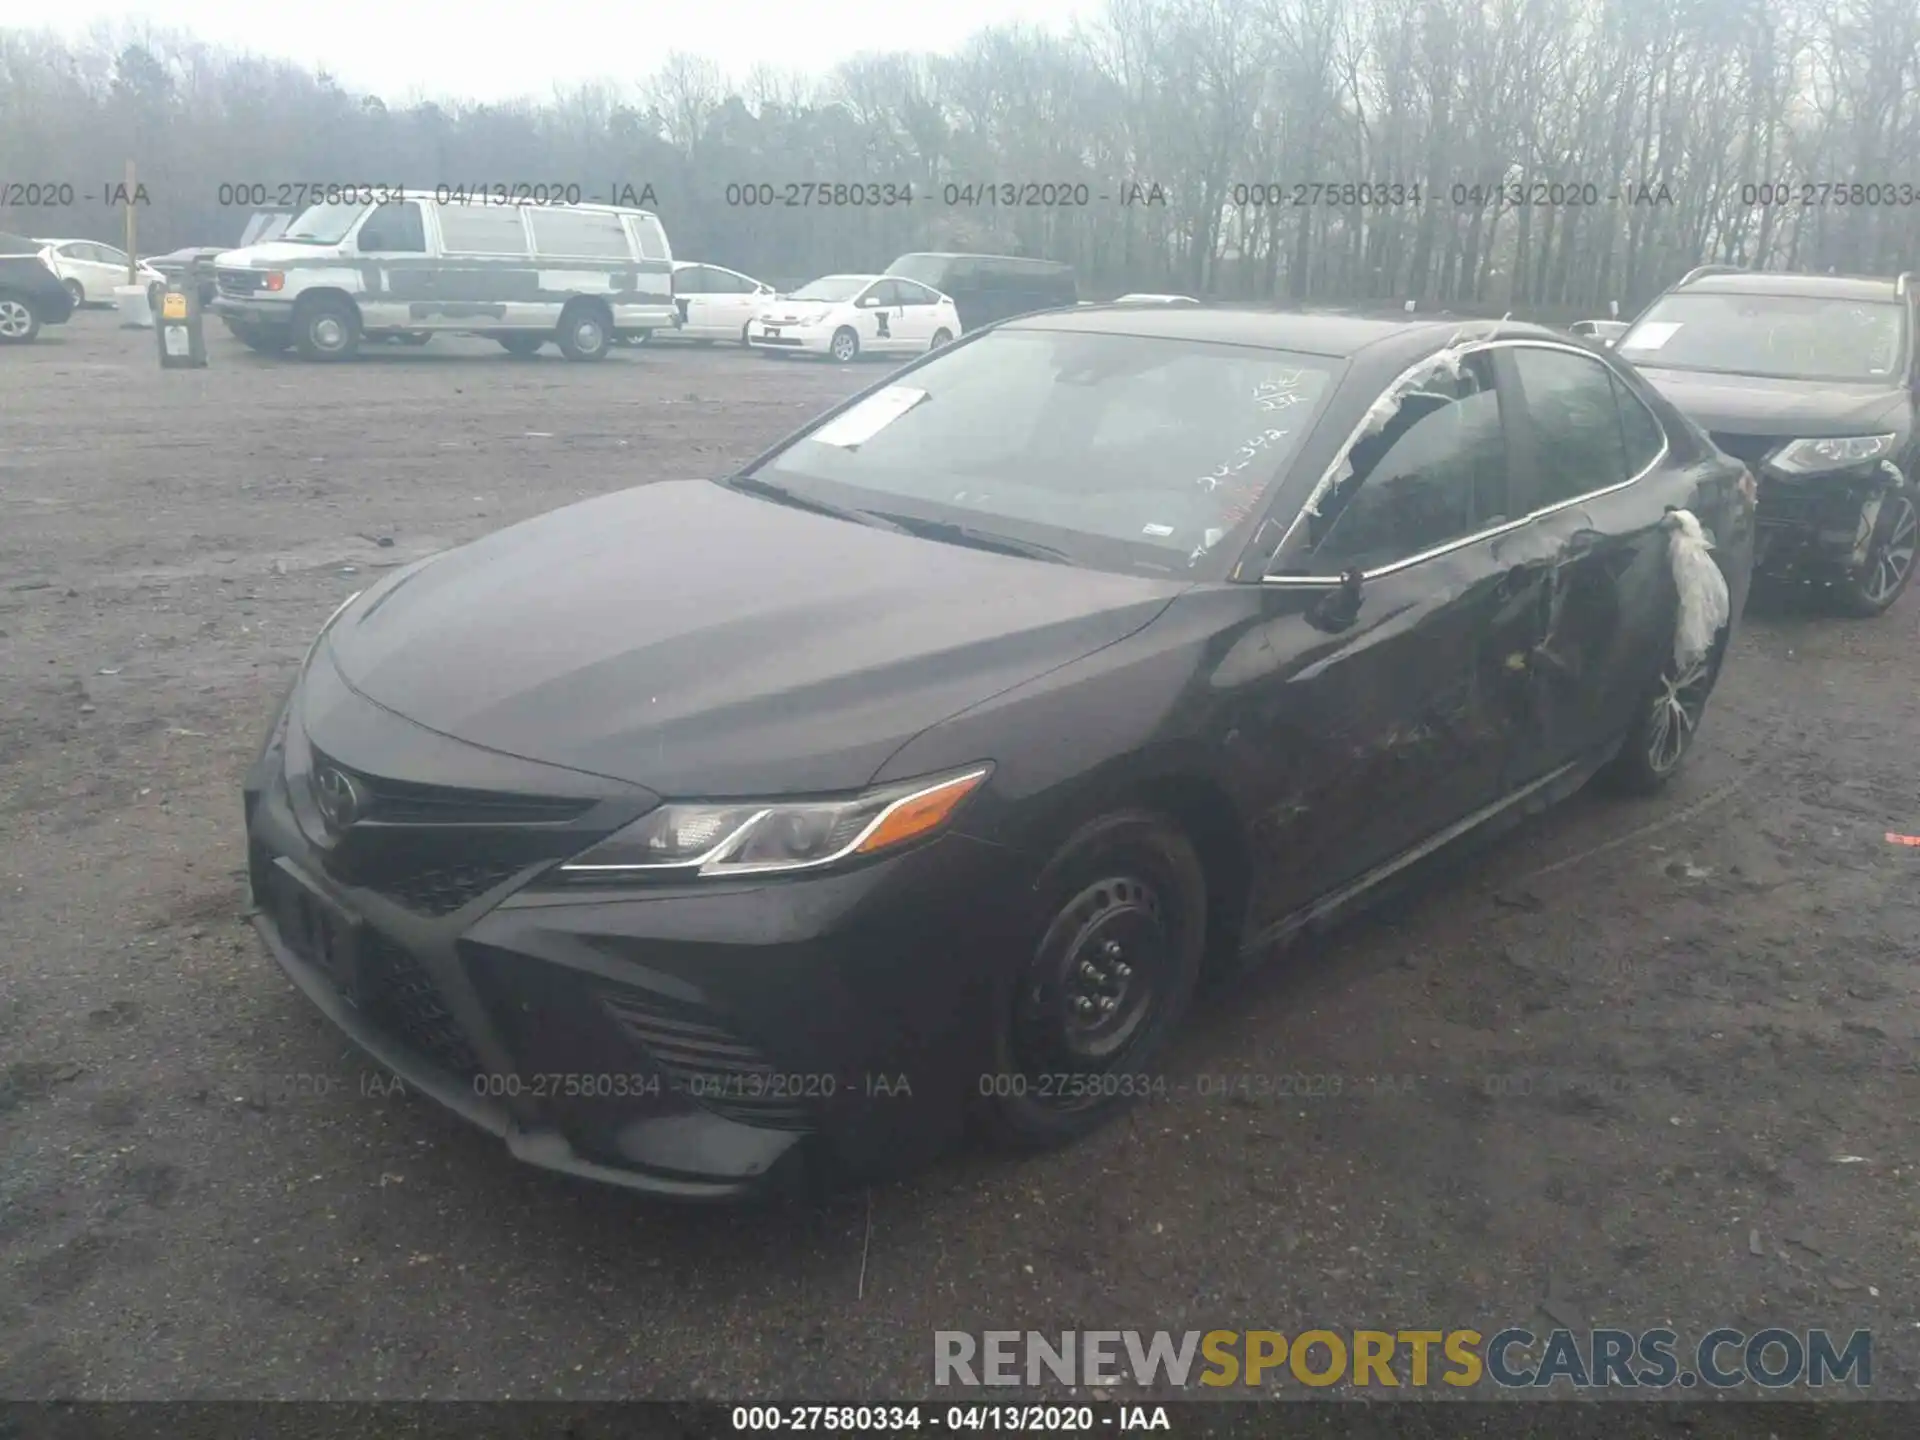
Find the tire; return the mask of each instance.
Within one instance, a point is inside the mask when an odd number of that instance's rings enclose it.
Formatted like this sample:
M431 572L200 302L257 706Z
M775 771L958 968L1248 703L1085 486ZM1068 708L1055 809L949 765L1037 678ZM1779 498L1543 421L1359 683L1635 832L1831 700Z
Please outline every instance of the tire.
M1199 979L1206 939L1207 889L1204 869L1192 843L1175 823L1154 812L1126 809L1082 825L1060 848L1036 887L1032 946L997 1009L990 1070L973 1097L979 1131L996 1148L1025 1152L1054 1148L1092 1132L1136 1099L1165 1041L1182 1021Z
M1730 633L1723 627L1707 656L1684 677L1676 674L1675 663L1669 655L1655 684L1645 694L1619 751L1595 776L1601 787L1617 795L1650 795L1661 789L1680 771L1691 749L1723 660Z
M548 341L548 337L541 334L519 334L498 337L498 343L512 356L519 358L528 358L534 356Z
M612 330L611 320L604 307L594 303L574 301L563 310L556 336L561 353L570 361L596 361L604 359L610 349Z
M0 291L0 344L23 344L36 339L41 327L41 320L32 303L23 297Z
M75 311L83 308L87 302L87 297L83 286L78 280L68 279L63 282L72 300Z
M1872 618L1885 613L1896 603L1912 581L1920 532L1920 507L1916 507L1914 488L1907 486L1884 493L1864 563L1833 586L1830 594L1839 612L1858 618Z
M744 348L751 348L749 338L749 333L751 322L743 325L739 341L740 345Z
M832 359L841 364L849 364L856 360L860 352L859 340L856 332L847 326L836 331L831 340L829 353Z
M339 362L351 359L358 353L361 340L361 324L357 308L344 298L324 296L299 302L295 307L292 330L293 345L302 357L310 361Z
M930 347L930 351L936 351L951 343L953 339L952 333L942 327L934 333Z
M282 333L235 329L231 333L249 350L262 355L280 355L292 346L292 335Z

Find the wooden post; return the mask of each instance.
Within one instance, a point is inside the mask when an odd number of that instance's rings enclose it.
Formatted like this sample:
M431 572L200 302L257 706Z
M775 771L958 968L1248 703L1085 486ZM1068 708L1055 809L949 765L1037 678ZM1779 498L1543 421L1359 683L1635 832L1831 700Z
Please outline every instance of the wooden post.
M136 189L136 169L134 161L129 159L126 164L125 176L126 196L124 206L125 251L128 259L127 284L131 286L139 283L136 243L136 211L133 199Z

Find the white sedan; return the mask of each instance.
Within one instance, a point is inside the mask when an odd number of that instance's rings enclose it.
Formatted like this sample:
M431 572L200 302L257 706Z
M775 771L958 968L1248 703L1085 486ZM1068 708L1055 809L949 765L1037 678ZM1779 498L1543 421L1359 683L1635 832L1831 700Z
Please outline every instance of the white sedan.
M749 348L768 353L826 354L841 363L849 363L862 354L918 354L948 344L963 332L955 304L949 297L915 281L885 275L829 275L775 300L746 328Z
M63 283L77 305L112 303L115 287L128 284L128 257L124 251L98 242L72 239L41 239L41 258ZM164 283L162 273L142 260L138 266L139 283L150 286L157 281Z
M747 344L747 325L763 313L775 297L775 287L738 272L708 264L677 260L673 265L672 290L680 321L678 329L645 333L657 338L687 338L703 344L721 340Z

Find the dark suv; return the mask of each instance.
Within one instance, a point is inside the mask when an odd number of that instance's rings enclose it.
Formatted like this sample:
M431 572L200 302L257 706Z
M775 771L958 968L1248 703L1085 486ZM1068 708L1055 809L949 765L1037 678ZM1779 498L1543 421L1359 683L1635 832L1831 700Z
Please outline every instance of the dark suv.
M0 344L15 344L33 341L43 325L64 324L74 309L72 297L53 271L40 259L37 243L24 237L0 233Z
M1913 276L1868 278L1748 271L1728 266L1703 266L1659 297L1614 344L1617 351L1709 433L1720 448L1749 466L1759 485L1757 572L1763 576L1823 583L1844 611L1873 616L1891 607L1911 581L1920 529L1920 425L1920 354L1916 354L1917 311Z

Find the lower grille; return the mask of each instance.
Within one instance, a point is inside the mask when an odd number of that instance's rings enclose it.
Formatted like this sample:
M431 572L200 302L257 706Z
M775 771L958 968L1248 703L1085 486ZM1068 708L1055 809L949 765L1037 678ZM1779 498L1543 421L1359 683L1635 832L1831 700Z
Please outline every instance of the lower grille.
M437 917L449 914L505 881L522 867L512 864L474 864L422 871L375 880L373 888L415 913Z
M814 1107L833 1096L834 1082L831 1077L783 1073L754 1045L726 1028L710 1010L624 987L602 986L598 998L607 1012L633 1040L642 1046L676 1090L723 1117L763 1128L802 1131L811 1129Z
M417 960L399 946L373 930L363 931L361 963L361 1008L375 1024L440 1068L464 1080L480 1072L480 1063L444 1002L438 987Z

